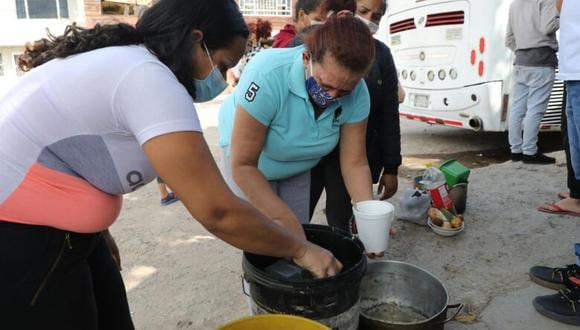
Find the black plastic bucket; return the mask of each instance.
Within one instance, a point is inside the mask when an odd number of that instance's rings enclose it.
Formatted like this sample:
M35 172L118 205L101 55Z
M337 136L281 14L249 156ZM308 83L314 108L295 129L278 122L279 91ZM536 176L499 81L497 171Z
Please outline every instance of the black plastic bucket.
M277 258L258 255L245 252L243 259L243 267L244 277L249 284L250 290L249 294L252 300L252 310L253 314L276 313L298 315L312 319L338 330L345 330L358 329L360 308L359 303L361 281L366 272L367 264L363 244L351 235L337 228L319 225L303 225L308 240L327 249L333 253L343 265L343 269L339 275L322 279L290 279L281 277L265 271L265 268L280 260Z

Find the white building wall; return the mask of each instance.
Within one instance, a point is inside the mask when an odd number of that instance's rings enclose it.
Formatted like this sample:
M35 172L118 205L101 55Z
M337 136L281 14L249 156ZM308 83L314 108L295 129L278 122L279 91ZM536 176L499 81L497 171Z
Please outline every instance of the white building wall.
M68 0L68 8L69 18L59 19L37 19L17 18L16 0L0 0L0 53L2 58L0 74L0 95L17 79L18 75L13 56L22 53L26 42L34 41L46 37L48 31L55 35L59 35L63 33L66 26L76 21L79 25L85 25L84 0Z

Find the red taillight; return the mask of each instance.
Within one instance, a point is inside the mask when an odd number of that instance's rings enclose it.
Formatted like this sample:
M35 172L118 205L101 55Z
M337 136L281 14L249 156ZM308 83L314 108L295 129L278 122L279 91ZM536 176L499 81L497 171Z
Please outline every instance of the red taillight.
M475 65L476 61L476 51L474 50L472 50L470 54L470 61L471 65Z
M484 63L483 61L479 61L478 68L478 73L480 77L482 77L484 73Z
M415 23L413 18L409 18L411 19L408 19L397 22L390 24L390 33L392 34L404 31L415 29L416 27Z
M485 50L485 40L482 36L479 41L479 48L480 54L483 54Z
M427 15L427 18L425 26L427 27L436 26L449 25L453 25L464 24L465 15L463 11L454 11L452 12L446 12L434 14Z

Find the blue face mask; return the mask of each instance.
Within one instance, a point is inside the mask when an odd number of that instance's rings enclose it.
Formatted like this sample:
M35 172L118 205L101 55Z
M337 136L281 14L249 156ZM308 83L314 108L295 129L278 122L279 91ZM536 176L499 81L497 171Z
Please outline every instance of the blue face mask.
M316 105L322 109L326 108L338 100L334 97L328 94L328 92L317 83L313 75L313 69L312 58L309 62L310 68L310 72L311 76L306 81L306 89L312 100Z
M212 100L225 90L228 84L227 83L217 66L215 66L209 52L207 47L204 41L203 45L212 66L212 69L210 73L205 79L201 80L194 78L194 84L196 92L195 102L206 102Z

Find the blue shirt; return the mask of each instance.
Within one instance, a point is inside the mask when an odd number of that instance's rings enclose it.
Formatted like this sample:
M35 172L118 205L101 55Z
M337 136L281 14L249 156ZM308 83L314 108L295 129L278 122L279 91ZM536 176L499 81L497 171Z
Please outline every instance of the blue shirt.
M331 152L338 143L341 126L346 123L355 123L364 120L369 114L370 100L368 91L363 79L357 84L352 92L324 110L319 117L315 119L315 112L308 95L305 84L306 79L302 56L304 46L292 48L272 49L258 53L245 68L235 92L224 101L220 109L219 120L220 146L227 148L228 154L232 134L236 105L240 106L254 118L268 128L264 146L259 159L258 167L268 180L284 179L301 173L314 167L322 157Z

